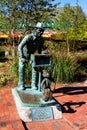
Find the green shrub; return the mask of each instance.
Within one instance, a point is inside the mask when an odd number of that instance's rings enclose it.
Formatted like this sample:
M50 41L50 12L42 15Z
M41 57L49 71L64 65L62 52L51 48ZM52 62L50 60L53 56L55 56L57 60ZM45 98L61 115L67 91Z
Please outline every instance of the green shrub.
M16 84L18 81L18 58L14 58L10 60L9 63L9 72L11 77Z
M2 72L0 74L0 85L4 86L5 84L6 86L7 80L8 82L10 80L9 76L5 74Z
M45 41L45 45L48 49L51 54L58 52L57 53L59 52L62 53L67 52L67 45L65 41Z
M0 50L0 60L4 60L5 58L5 51L4 50Z
M77 62L78 64L77 69L77 73L82 74L86 74L87 72L87 53L83 52L85 53L78 53L76 56Z
M51 70L51 74L54 79L59 82L70 82L74 81L74 76L76 69L77 63L75 59L72 55L62 54L57 54L55 55L54 55L52 59L53 59L52 64Z
M61 53L53 51L52 54L52 63L51 67L48 67L48 68L50 72L52 77L58 82L72 82L78 79L79 74L83 75L81 74L83 73L87 73L87 54L73 54ZM14 80L17 84L18 80L18 58L14 58L16 59L12 59L10 62L9 67L10 71L10 75L14 77ZM25 81L31 80L32 76L31 78L31 67L29 63L27 63L25 69Z
M4 63L0 63L0 68L3 67L4 67Z

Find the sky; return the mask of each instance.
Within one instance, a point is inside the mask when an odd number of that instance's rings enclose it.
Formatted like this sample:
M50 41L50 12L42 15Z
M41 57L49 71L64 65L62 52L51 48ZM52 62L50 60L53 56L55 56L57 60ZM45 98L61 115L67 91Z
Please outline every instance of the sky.
M81 7L83 11L86 15L87 17L87 0L55 0L54 4L55 3L60 2L61 4L57 7L64 7L64 5L69 3L71 7L72 6L76 6L77 1L78 1L78 5L81 6Z

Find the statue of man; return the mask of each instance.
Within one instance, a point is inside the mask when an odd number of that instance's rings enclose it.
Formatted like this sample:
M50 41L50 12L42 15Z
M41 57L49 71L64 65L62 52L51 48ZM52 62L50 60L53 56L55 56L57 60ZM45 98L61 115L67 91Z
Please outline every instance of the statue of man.
M42 36L43 33L45 28L44 29L44 24L42 23L37 23L37 24L34 31L30 34L29 34L23 38L23 39L20 43L18 47L19 61L19 76L18 87L20 90L24 90L25 88L25 73L24 75L25 69L24 71L25 67L25 63L30 60L31 53L32 54L34 54L37 50L39 54L41 53L43 48L44 40ZM36 73L35 71L34 75L35 73L34 77L35 77ZM34 80L36 79L32 79ZM34 86L33 88L35 88Z

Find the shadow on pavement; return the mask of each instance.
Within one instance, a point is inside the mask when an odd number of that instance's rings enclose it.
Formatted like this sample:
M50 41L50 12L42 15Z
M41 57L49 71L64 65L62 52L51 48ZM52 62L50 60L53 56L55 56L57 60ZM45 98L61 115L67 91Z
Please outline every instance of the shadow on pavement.
M79 94L83 94L87 93L87 87L79 86L81 87L66 87L60 88L55 90L54 93L59 93L71 95Z
M75 113L76 112L75 108L77 108L85 104L85 102L74 102L70 101L72 102L67 102L61 105L62 112L65 113ZM74 108L73 109L73 107L74 107Z
M70 87L72 86L69 86L65 87L59 88L54 91L55 92L53 93L58 95L53 96L56 98L57 97L61 97L67 95L75 95L86 94L87 92L87 87L82 86L74 87L76 86ZM63 114L64 113L74 113L78 110L75 110L79 107L80 107L86 103L87 102L82 101L80 102L75 102L71 101L67 102L68 101L65 102L61 105L60 103ZM59 93L59 96L58 94Z

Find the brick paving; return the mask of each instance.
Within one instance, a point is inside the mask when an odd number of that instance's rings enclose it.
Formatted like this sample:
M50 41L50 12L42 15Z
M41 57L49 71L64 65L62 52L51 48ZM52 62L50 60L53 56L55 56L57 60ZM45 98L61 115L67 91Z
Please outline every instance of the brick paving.
M80 83L76 83L68 85L62 84L58 84L56 87L56 89L53 95L56 100L60 103L62 109L62 113L63 115L62 119L46 121L37 122L25 123L21 121L16 108L14 100L12 95L12 91L11 87L4 88L0 88L0 130L87 130L87 88L84 84L84 82Z

